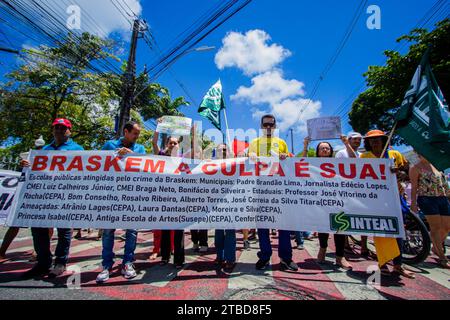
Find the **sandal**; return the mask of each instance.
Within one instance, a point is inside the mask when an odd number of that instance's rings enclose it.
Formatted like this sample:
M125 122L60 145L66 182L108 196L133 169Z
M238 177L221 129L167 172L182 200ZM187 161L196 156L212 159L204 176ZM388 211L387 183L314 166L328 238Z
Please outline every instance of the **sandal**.
M391 272L387 266L388 265L383 265L385 266L380 267L380 274L384 276L391 276Z
M448 269L450 269L450 265L448 260L446 259L438 259L438 265L443 268Z
M149 260L156 260L158 256L158 253L152 253L149 258Z
M396 268L395 266L393 272L395 274L397 274L403 276L410 279L415 279L415 274L407 270L402 267Z

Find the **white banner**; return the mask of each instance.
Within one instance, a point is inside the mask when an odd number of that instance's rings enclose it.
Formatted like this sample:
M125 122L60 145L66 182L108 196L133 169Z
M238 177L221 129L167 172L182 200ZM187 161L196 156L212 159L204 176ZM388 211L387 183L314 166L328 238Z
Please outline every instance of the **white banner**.
M14 196L20 175L20 172L0 170L0 226L5 225L8 216L9 216L12 206Z
M165 116L161 118L163 120L159 123L158 123L156 131L159 133L163 133L171 135L182 136L187 136L191 134L192 123L192 119L183 117L171 116Z
M317 118L308 120L307 123L308 135L311 140L319 140L336 139L340 138L342 132L341 125L341 121L340 117L323 117L321 118Z
M8 221L15 226L90 228L185 229L232 229L265 228L299 231L311 231L398 237L404 234L396 177L389 170L391 163L388 159L368 159L290 158L281 162L274 158L260 158L258 162L252 163L245 158L207 161L192 163L188 159L153 156L130 155L120 158L115 153L106 151L57 152L33 151L31 155L32 168L26 168L14 202L14 212Z

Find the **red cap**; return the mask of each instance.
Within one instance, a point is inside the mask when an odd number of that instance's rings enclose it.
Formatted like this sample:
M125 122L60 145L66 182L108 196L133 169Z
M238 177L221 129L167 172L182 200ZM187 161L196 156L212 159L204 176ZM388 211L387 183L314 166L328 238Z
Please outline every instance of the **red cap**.
M72 125L70 121L66 119L60 118L55 120L54 121L52 125L53 126L59 125L63 125L70 129L72 128Z

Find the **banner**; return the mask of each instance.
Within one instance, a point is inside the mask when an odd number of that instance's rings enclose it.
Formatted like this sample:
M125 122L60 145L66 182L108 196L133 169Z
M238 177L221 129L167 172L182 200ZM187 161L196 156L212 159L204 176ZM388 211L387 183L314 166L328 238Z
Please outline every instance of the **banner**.
M318 118L307 120L307 124L308 134L311 140L317 140L338 139L341 137L342 132L341 125L341 121L340 117L324 117L322 118Z
M189 136L191 133L192 123L192 119L183 117L171 116L164 116L161 121L158 125L156 131L160 133L178 136Z
M419 153L425 157L430 162L440 171L444 171L450 167L450 113L448 105L438 84L433 74L429 60L429 51L427 51L416 71L401 106L398 111L396 116L398 128L397 133Z
M0 170L0 226L5 225L8 216L11 210L14 196L20 175L20 172Z
M299 231L311 231L398 237L404 234L399 197L395 175L390 172L391 161L387 159L350 159L290 158L281 162L275 158L262 158L257 162L251 162L246 158L219 160L210 160L193 163L189 159L154 156L130 155L122 158L109 151L77 151L60 153L44 151L31 151L32 166L24 170L14 204L14 214L10 215L9 224L15 226L120 229L237 229L266 228Z

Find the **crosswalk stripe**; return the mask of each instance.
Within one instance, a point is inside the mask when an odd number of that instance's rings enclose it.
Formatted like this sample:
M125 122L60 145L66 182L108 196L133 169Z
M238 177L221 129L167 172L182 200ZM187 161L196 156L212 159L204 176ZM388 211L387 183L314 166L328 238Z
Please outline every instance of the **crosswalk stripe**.
M433 264L431 258L430 258L421 264L417 266L408 265L408 269L417 273L449 289L450 289L450 279L449 275L448 270L443 269L436 266L436 264Z
M244 250L239 257L238 262L229 279L228 284L228 290L239 290L243 289L250 290L266 286L274 285L273 273L270 266L265 270L256 270L255 265L258 260L258 258L254 249L254 245L252 243L252 250L248 251Z
M374 288L368 286L359 279L351 277L344 272L334 271L335 267L330 265L330 268L325 268L325 266L321 266L324 271L328 273L326 274L346 299L369 300L385 300L385 298ZM314 243L306 242L305 247L312 256L316 257L319 251L319 246L312 244ZM331 244L328 248L329 252L333 252L334 248Z

